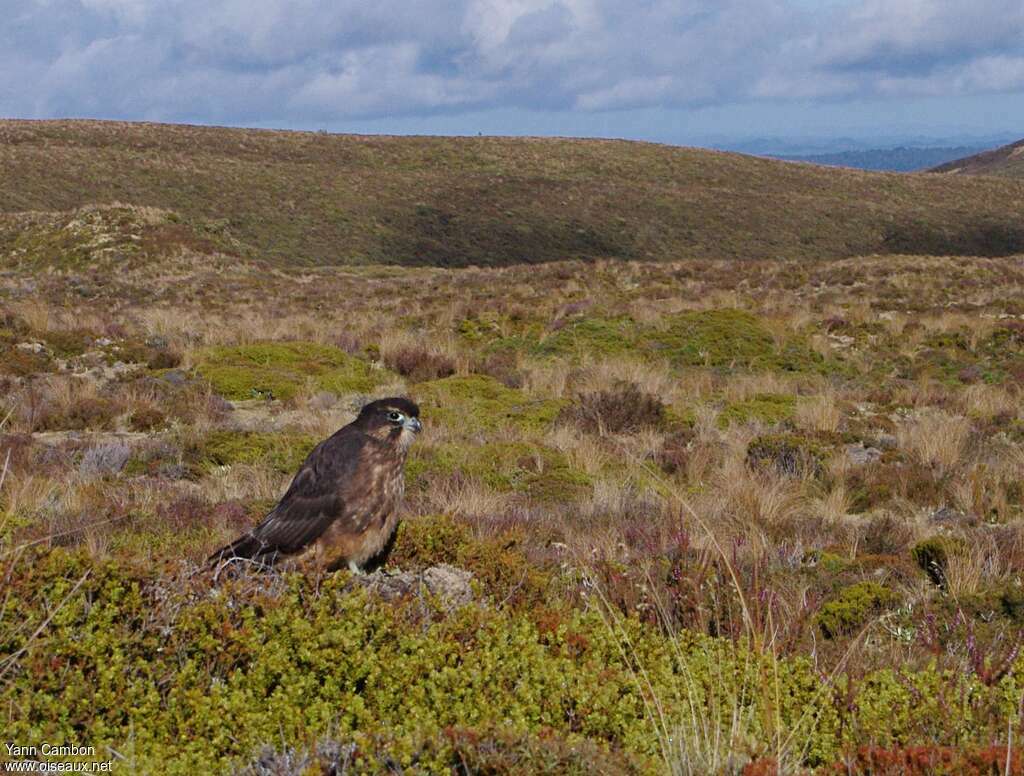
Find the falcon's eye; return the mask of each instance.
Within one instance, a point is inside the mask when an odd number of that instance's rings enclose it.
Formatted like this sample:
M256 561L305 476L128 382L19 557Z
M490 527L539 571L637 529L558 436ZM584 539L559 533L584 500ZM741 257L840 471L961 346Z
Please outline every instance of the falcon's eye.
M404 417L402 413L398 411L393 410L388 413L388 417L389 421L397 423L403 421Z

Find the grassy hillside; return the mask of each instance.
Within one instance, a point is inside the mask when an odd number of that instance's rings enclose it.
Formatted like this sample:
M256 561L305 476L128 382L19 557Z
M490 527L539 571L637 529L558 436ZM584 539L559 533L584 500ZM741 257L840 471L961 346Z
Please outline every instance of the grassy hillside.
M1022 774L1024 472L1024 272L1018 258L879 256L837 261L566 262L468 270L391 267L319 268L277 272L180 231L164 210L119 208L77 210L64 225L73 246L61 272L9 269L0 274L0 717L12 741L93 745L126 773L421 773ZM353 588L349 573L310 579L259 571L213 576L201 559L264 515L313 444L346 422L365 398L400 393L418 399L426 429L411 451L403 525L386 568L419 574L444 563L473 574L474 602L456 607L417 587L392 602ZM31 240L64 257L39 223Z
M19 745L91 746L119 772L146 774L468 773L681 774L1024 774L1024 269L1018 256L865 254L822 261L841 229L943 253L958 248L1011 249L1020 183L975 177L871 175L639 144L532 140L366 138L90 123L4 124L5 201L0 221L0 727ZM372 398L401 394L419 401L425 429L409 453L401 528L382 575L298 575L277 570L204 568L204 558L266 515L308 452ZM356 266L371 259L459 264L470 259L510 266ZM621 261L641 244L659 247L654 260ZM463 580L453 595L430 582ZM552 261L564 251L594 260ZM0 746L0 764L22 757Z
M1024 178L1024 139L1011 144L948 162L933 168L929 172L959 175L982 175L1016 179Z
M229 235L257 256L288 266L380 263L441 266L498 265L578 258L610 258L665 261L692 258L833 258L878 253L1001 255L1024 251L1024 230L1017 217L1024 203L1024 185L1014 182L839 171L718 152L618 141L511 138L370 137L107 122L0 122L0 213L69 211L84 205L122 203L170 211L193 233Z

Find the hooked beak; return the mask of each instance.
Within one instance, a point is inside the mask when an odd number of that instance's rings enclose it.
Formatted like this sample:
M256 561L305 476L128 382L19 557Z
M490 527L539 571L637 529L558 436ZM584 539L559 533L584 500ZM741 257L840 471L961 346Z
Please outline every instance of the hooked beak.
M404 428L413 432L414 433L419 433L422 429L422 425L419 419L414 417L408 417L403 424Z

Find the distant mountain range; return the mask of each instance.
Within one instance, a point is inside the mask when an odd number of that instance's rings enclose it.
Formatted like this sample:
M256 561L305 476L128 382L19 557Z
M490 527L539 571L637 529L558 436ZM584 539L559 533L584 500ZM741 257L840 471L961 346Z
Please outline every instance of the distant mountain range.
M924 147L901 146L893 148L879 148L864 150L849 150L838 152L803 155L770 155L774 158L830 166L834 166L877 171L895 171L899 172L922 171L953 160L971 156L985 150L988 146Z
M989 175L1016 178L1024 178L1024 139L1010 144L952 160L934 167L929 172L951 174L980 175Z

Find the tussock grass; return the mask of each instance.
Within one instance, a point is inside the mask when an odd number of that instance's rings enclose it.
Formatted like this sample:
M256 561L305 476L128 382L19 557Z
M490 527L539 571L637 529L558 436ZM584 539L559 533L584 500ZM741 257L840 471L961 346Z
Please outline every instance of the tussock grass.
M933 468L941 474L947 473L959 463L968 440L971 428L969 421L964 417L933 409L908 419L901 424L898 431L898 438L901 446L923 464Z
M870 256L818 265L768 261L580 262L474 269L363 267L277 271L250 256L217 254L177 232L161 232L161 245L136 254L102 287L78 264L48 274L13 268L0 281L0 551L0 572L30 550L58 569L64 548L78 554L59 591L28 598L44 613L24 632L0 621L0 635L15 653L88 569L152 567L156 558L173 570L196 561L265 515L307 449L344 423L371 397L406 392L421 402L426 430L409 459L404 526L393 557L409 569L447 561L474 571L491 613L557 644L560 660L588 660L587 640L603 640L622 671L636 714L601 741L578 729L588 701L547 720L565 740L489 738L467 718L457 720L502 752L517 745L563 764L567 747L644 751L657 769L688 773L776 764L786 773L857 757L861 747L895 745L886 732L898 718L902 743L991 742L1006 734L1006 713L996 703L999 670L1024 617L1021 601L1024 432L1017 403L1024 370L1024 339L1017 330L1024 273L1015 259ZM62 608L7 673L32 686L24 661L39 667ZM853 699L858 711L826 746L810 730ZM783 714L789 670L799 663L814 680L794 690L808 707ZM139 214L109 211L85 213L106 229L120 217L129 229L150 228ZM402 744L431 757L450 746L431 736ZM199 573L184 593L207 603L217 596ZM252 589L285 590L277 577L252 577ZM606 618L584 633L571 623L599 612ZM309 742L289 734L274 743L298 751ZM325 587L311 584L303 600L322 603ZM971 713L950 713L967 687ZM253 395L266 378L287 389ZM533 693L533 675L521 674L516 686ZM214 607L212 645L225 611ZM581 676L600 677L603 666L586 664ZM139 740L139 763L157 749ZM319 722L310 722L309 735L329 734ZM247 748L231 764L253 759Z

